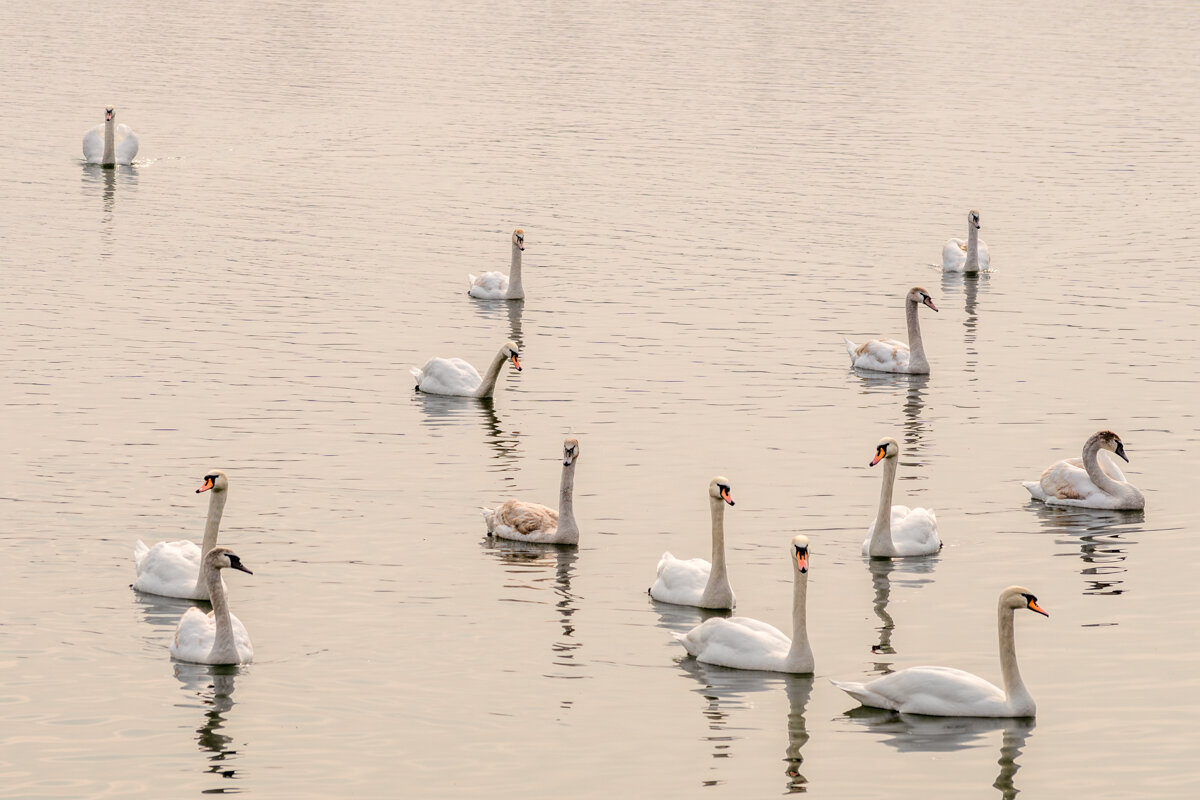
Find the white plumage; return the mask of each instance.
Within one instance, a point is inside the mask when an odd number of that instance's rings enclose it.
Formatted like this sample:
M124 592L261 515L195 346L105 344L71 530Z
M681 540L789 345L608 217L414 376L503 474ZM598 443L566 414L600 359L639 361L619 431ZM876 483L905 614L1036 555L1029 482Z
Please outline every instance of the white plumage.
M735 607L735 598L728 581L725 559L723 518L725 504L734 505L728 480L719 476L711 480L708 489L712 522L712 541L713 563L701 558L679 559L665 551L658 562L656 580L648 592L656 600L668 603L716 609L731 609Z
M542 504L525 501L511 500L506 501L496 508L482 508L488 535L511 540L536 543L577 545L579 538L579 529L573 514L573 482L575 466L580 454L579 441L573 438L564 439L563 466L560 488L559 507L557 511Z
M479 276L468 274L469 286L468 294L475 298L488 300L511 299L521 299L525 297L521 280L521 265L524 248L524 232L519 228L512 233L512 255L509 276L497 271L486 272Z
M138 591L162 596L196 600L210 600L206 582L200 578L202 554L216 546L219 527L227 497L228 479L223 471L217 470L205 476L203 486L195 491L199 493L211 490L207 521L201 547L188 540L159 542L150 547L140 540L135 543L134 551L136 576L133 588Z
M882 461L884 465L879 507L862 547L863 556L890 558L923 556L938 553L942 546L938 533L936 516L933 510L891 504L894 488L900 450L898 442L891 438L884 438L877 444L875 456L869 466L874 466Z
M881 372L915 374L926 374L930 372L929 364L924 352L917 312L918 305L924 305L936 312L937 308L929 294L921 287L913 287L905 296L906 319L910 344L891 339L876 339L857 345L847 338L843 340L853 368Z
M952 238L944 245L942 257L943 270L950 272L968 272L987 271L990 266L990 255L986 244L978 236L980 225L979 211L971 210L968 214L968 240Z
M209 576L208 581L213 610L207 614L194 607L187 610L178 625L170 649L171 656L178 660L197 663L218 665L248 663L253 659L253 648L246 630L240 620L229 612L224 589L220 576L220 569L231 568L252 574L241 562L238 556L226 547L215 547L204 557Z
M481 376L472 365L458 358L431 357L421 369L409 368L416 381L416 388L422 392L441 395L479 397L492 397L500 370L506 360L511 360L514 368L520 371L519 352L515 343L507 342L497 353L490 365L486 376Z
M109 166L116 165L130 165L138 151L138 137L127 124L115 124L115 113L112 107L107 107L105 113L105 122L86 132L83 137L82 146L84 157L87 163Z
M1045 469L1039 480L1022 483L1033 498L1049 504L1113 510L1141 510L1146 506L1143 493L1127 481L1122 471L1107 453L1112 451L1127 461L1122 440L1112 431L1099 431L1085 442L1082 458L1062 460Z

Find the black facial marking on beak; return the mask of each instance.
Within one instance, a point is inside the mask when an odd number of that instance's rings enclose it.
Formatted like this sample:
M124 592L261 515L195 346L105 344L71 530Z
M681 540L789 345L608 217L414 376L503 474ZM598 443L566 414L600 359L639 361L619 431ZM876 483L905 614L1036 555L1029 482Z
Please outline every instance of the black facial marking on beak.
M1125 453L1123 442L1118 441L1116 446L1115 453L1124 460L1129 461L1129 460Z
M239 557L233 554L228 554L228 559L229 559L231 568L242 571L248 574L253 574L252 571L245 567L242 563Z

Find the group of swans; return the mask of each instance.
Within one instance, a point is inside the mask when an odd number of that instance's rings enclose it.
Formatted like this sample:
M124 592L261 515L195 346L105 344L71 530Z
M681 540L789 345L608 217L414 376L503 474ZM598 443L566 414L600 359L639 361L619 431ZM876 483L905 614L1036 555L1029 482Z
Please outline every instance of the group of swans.
M138 137L127 124L115 124L115 112L113 106L107 106L105 110L104 123L89 130L84 134L82 145L84 157L87 163L109 167L119 165L130 165L138 151Z

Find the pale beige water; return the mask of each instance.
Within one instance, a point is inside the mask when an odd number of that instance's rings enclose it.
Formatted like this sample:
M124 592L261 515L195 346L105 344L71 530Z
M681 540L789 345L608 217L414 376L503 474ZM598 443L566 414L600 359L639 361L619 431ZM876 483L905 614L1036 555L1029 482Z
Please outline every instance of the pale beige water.
M1191 3L773 4L299 4L161 9L117 2L100 12L62 3L0 8L5 181L0 181L4 394L0 588L0 794L22 798L175 797L234 790L255 797L696 797L762 797L803 789L821 797L1194 797L1200 787L1191 721L1200 707L1196 512L1197 207L1200 12ZM728 476L738 505L727 513L730 571L741 612L787 628L791 596L786 547L796 531L812 538L810 621L815 679L743 674L687 662L670 636L701 617L645 598L659 554L707 555L707 480ZM235 671L172 665L166 647L183 605L133 594L133 540L200 536L206 500L192 492L214 466L232 480L222 537L256 574L230 577L231 605L253 635L257 662ZM1032 589L1051 616L1017 618L1021 670L1040 707L1036 724L883 719L861 712L828 682L924 663L956 665L997 681L994 597L1016 581ZM1120 432L1149 505L1144 515L1045 510L1019 486L1104 426ZM575 510L584 534L578 553L484 542L477 507L516 495L553 502L563 435L582 440ZM936 508L946 551L930 561L870 566L857 555L878 498L872 448L886 434L904 446L896 501ZM863 377L850 372L840 338L903 334L902 293L914 284L930 290L942 312L921 311L931 377ZM491 406L413 395L408 367L438 353L482 363L509 337L523 345L524 373L505 372ZM137 166L111 172L81 165L79 140L109 102L142 139ZM526 229L524 305L486 304L466 298L465 274L507 267L509 232ZM977 207L996 274L944 278L935 264Z

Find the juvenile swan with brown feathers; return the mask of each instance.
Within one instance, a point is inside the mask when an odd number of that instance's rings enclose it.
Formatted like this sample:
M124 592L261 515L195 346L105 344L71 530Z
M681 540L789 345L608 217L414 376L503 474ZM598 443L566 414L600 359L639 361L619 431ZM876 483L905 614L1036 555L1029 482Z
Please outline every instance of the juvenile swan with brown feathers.
M564 440L563 463L558 511L537 503L509 499L495 509L481 508L487 527L487 535L512 540L539 543L577 545L579 538L579 529L573 513L573 487L575 467L580 453L579 441L569 437Z
M928 292L920 287L913 287L905 297L906 318L909 344L891 339L875 339L856 346L849 338L844 340L853 368L891 373L928 374L930 369L923 347L917 311L919 305L924 305L936 312L937 308Z
M1052 505L1064 505L1090 508L1120 510L1140 510L1145 508L1145 498L1139 490L1127 481L1121 470L1107 453L1111 452L1128 462L1123 443L1119 436L1111 431L1105 430L1094 434L1085 442L1081 459L1062 460L1045 469L1039 480L1022 483L1033 498Z

